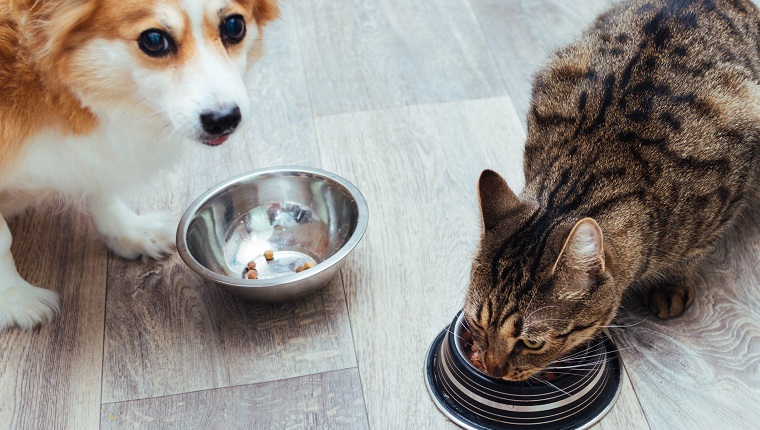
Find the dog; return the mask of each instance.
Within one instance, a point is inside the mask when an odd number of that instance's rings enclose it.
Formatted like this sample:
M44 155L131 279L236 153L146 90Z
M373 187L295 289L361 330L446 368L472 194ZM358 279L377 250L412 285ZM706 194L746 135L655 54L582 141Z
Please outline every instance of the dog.
M180 158L183 146L192 141L213 146L221 145L251 112L244 80L245 73L262 54L262 29L279 15L276 0L0 0L0 215L0 331L14 325L27 330L52 319L61 307L57 293L28 284L17 272L11 251L12 237L5 219L43 201L75 203L88 213L98 232L112 252L130 260L142 256L162 258L174 251L174 225L169 214L136 214L119 199L119 194Z

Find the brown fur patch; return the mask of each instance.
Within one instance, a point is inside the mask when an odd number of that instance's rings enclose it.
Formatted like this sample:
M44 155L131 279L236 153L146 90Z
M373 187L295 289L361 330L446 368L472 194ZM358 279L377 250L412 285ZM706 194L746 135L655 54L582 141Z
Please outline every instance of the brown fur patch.
M19 12L10 9L8 5L2 5L0 9L0 82L3 82L3 97L0 97L0 166L6 165L17 155L29 137L37 130L48 128L54 128L60 133L80 134L89 132L96 126L97 120L91 112L81 106L77 98L64 87L46 77L40 69L45 66L34 62L35 56L24 43L26 40L22 34L17 23L20 16Z
M275 0L253 0L252 3L253 16L259 26L263 26L279 17L279 9Z

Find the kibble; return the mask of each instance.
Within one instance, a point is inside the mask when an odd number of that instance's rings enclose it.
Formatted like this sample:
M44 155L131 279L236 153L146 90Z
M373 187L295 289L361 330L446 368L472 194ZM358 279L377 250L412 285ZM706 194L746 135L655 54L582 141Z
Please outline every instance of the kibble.
M300 273L301 271L309 269L313 267L314 267L314 263L310 261L306 261L303 265L297 267L295 270L296 273Z
M256 267L256 262L252 260L253 261L248 262L247 267L248 270L254 270Z
M247 279L258 279L258 274L257 270L254 269L250 269L246 274Z
M274 257L274 251L272 250L267 250L264 252L264 256L266 260L272 260Z
M485 372L485 366L480 356L480 352L478 348L474 345L471 333L468 331L464 331L461 337L463 342L464 350L465 354L470 361L473 365L473 366L482 371Z

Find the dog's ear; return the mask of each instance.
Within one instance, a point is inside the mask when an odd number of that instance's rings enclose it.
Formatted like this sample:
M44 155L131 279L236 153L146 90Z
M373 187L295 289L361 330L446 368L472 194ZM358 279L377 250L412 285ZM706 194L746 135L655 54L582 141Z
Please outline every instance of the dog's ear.
M253 0L253 15L258 25L263 26L279 17L279 9L276 0Z
M46 71L51 72L55 71L62 56L83 41L84 35L78 38L74 35L95 15L98 3L90 0L39 0L31 2L24 0L28 7L26 11L26 28L22 30L26 33L27 44L30 48L31 53L36 59L37 66Z

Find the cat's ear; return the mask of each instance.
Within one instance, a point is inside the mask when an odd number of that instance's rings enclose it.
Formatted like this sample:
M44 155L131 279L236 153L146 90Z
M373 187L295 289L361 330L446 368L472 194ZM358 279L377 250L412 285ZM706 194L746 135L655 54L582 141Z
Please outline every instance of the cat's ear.
M520 202L518 198L510 188L504 179L497 173L491 170L484 170L481 174L479 180L479 198L483 223L485 229L491 229L514 209Z
M600 274L604 273L605 269L605 263L603 237L601 229L597 223L591 218L584 218L576 223L568 235L563 247L552 269L552 276L556 272L559 267L570 269L577 278L595 279Z

